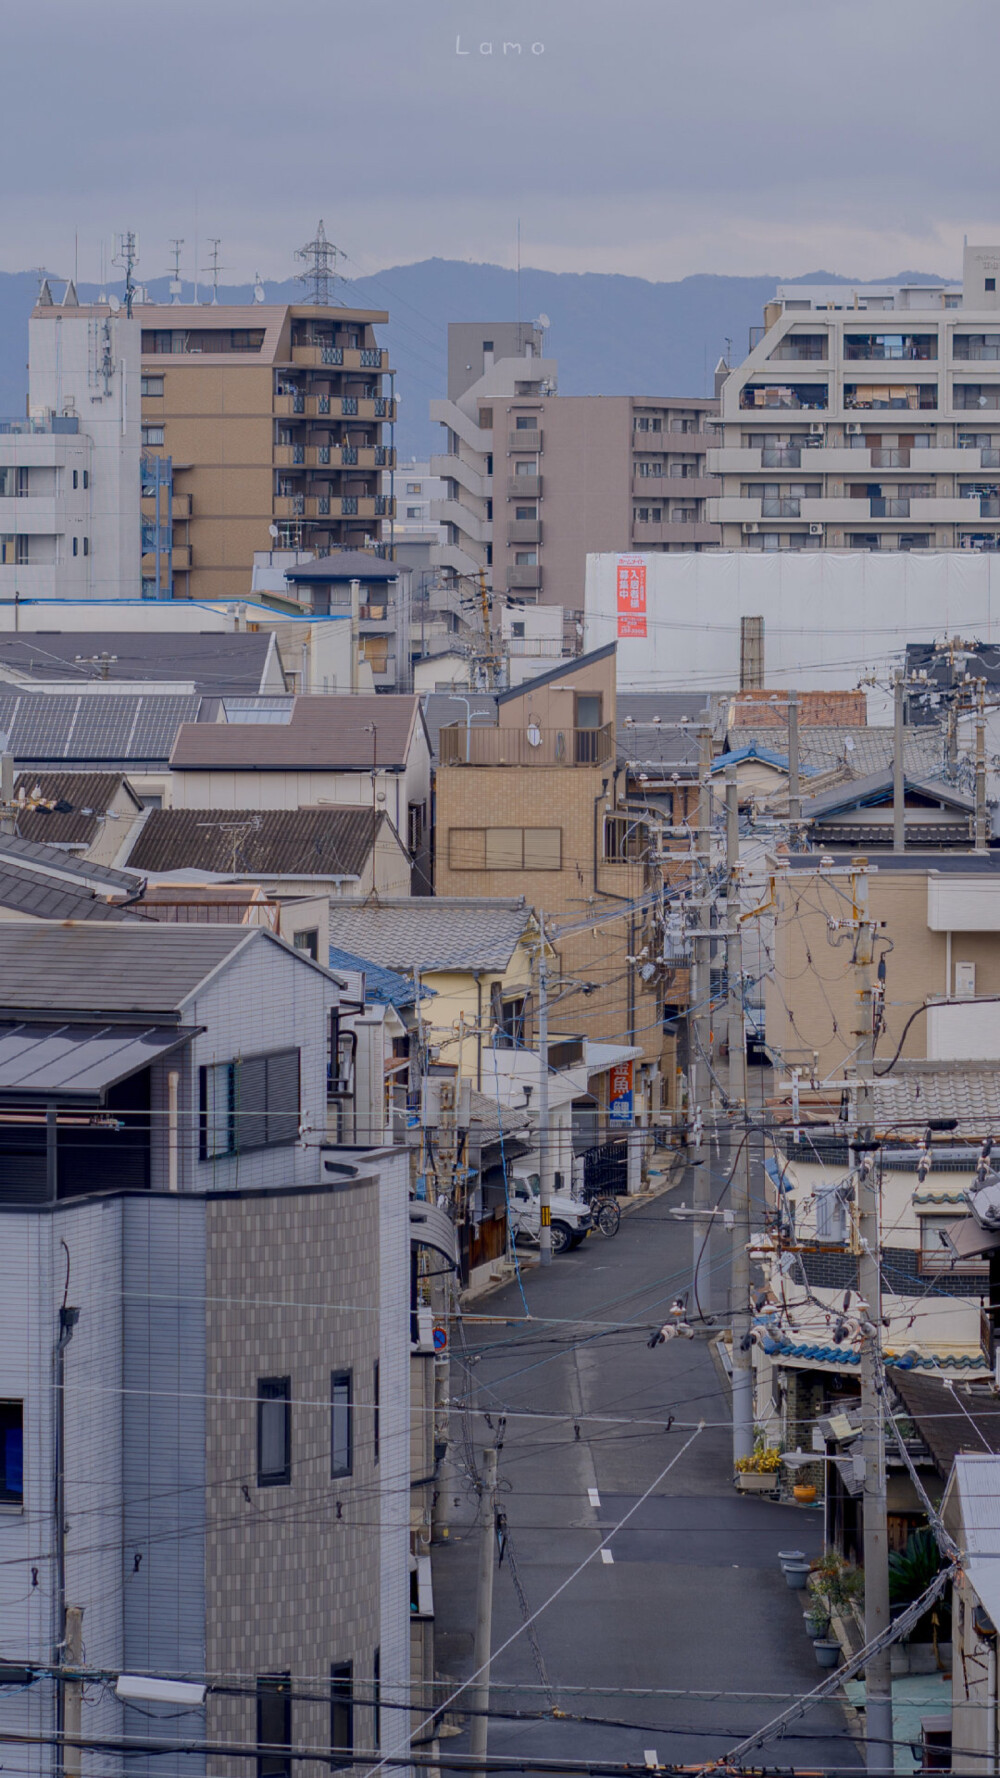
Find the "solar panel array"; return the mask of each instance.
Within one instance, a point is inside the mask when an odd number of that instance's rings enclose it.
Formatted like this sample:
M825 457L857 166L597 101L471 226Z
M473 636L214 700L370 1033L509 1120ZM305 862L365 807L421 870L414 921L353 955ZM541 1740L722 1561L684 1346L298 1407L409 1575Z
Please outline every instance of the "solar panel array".
M40 766L60 762L119 764L168 760L180 724L197 721L201 695L116 694L103 692L78 694L0 694L0 731L19 764Z
M236 723L266 723L288 725L291 721L295 697L278 694L253 696L224 696L222 701L227 722Z

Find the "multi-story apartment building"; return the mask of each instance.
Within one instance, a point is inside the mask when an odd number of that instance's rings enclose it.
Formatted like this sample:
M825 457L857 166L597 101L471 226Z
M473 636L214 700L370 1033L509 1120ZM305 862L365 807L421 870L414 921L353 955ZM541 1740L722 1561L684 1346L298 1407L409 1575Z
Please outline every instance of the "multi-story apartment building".
M245 597L255 552L276 547L322 553L338 548L382 548L382 519L391 516L391 496L383 491L383 471L392 466L392 450L382 437L394 418L394 401L385 388L389 354L376 343L375 326L388 320L386 313L320 305L172 306L158 309L142 306L142 442L147 453L170 455L175 466L173 571L175 596L209 599Z
M719 528L706 517L706 499L718 486L706 473L706 452L715 435L708 428L718 408L713 398L561 397L555 393L556 362L535 360L543 339L535 329L463 324L449 329L449 403L432 403L432 415L448 427L448 456L431 460L436 471L449 480L449 497L436 511L453 527L452 543L437 555L442 564L470 574L482 567L494 592L524 602L557 605L571 611L581 610L587 552L646 550L700 550L719 543ZM534 364L534 375L526 376L523 351L498 359L498 346L522 345ZM480 429L476 439L469 424L476 418Z
M751 351L722 387L721 446L709 453L709 467L722 477L721 493L708 508L721 527L723 547L739 549L996 550L1000 543L1000 247L966 247L962 285L781 286L765 310L764 325L751 334Z
M122 599L140 596L140 527L139 324L107 304L80 306L72 283L57 305L45 280L29 323L29 396L27 417L0 421L0 598Z

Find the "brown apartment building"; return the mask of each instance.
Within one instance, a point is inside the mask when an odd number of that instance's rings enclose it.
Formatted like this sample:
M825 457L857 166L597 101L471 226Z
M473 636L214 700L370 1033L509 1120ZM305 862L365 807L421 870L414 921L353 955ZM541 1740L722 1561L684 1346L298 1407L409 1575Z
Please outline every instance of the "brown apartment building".
M581 929L557 939L558 963L553 972L550 1029L601 1042L642 1046L643 1059L636 1084L653 1110L673 1100L675 1061L673 1039L662 1038L662 992L656 980L647 985L635 963L646 941L644 912L630 908L655 881L646 830L626 806L626 773L616 757L615 647L609 646L572 660L499 697L496 727L458 725L440 730L437 782L435 889L440 896L521 896L545 917L551 932L577 925ZM535 1008L529 1005L527 1023L533 1032Z
M720 527L707 521L706 499L719 491L705 464L719 403L705 398L565 396L556 394L556 361L543 357L544 337L536 327L503 323L457 323L449 327L448 400L431 403L431 416L443 425L445 453L432 459L432 470L445 482L445 498L434 503L433 516L445 525L447 536L432 554L444 572L476 578L481 570L494 594L581 611L586 555L596 551L695 551L719 545Z
M382 440L394 417L387 352L378 345L374 327L387 321L387 313L311 305L143 306L136 311L142 323L142 420L144 453L173 459L174 596L209 599L246 597L254 552L271 548L325 550L370 547L381 538L383 519L390 516L391 496L383 490L383 472L392 466L391 446ZM152 504L144 501L144 518L153 518Z

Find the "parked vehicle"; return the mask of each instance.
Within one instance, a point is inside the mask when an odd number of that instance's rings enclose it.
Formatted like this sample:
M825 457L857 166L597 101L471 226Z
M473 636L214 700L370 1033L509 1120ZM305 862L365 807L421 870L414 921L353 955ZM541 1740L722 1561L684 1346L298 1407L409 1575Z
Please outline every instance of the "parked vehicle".
M509 1185L509 1213L514 1240L539 1244L541 1223L540 1198L540 1177L538 1171L516 1171L511 1174ZM552 1193L551 1206L552 1253L561 1253L576 1247L584 1240L592 1225L590 1208L585 1200L570 1192L559 1191ZM538 1157L528 1156L521 1163L521 1167L531 1167Z

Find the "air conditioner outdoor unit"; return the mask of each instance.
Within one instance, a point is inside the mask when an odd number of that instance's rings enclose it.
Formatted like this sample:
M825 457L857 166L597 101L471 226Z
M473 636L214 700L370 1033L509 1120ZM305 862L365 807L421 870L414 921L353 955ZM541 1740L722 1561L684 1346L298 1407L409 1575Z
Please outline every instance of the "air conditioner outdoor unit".
M759 530L759 524L756 522L744 522L742 528L744 534L757 534Z
M848 422L845 427L845 431L848 436L858 436L862 434L863 429L861 424L856 422Z
M817 436L822 437L825 431L824 423L818 422L811 422L809 425L809 434L813 437Z
M822 523L814 522L809 523L809 536L823 536L824 527Z

